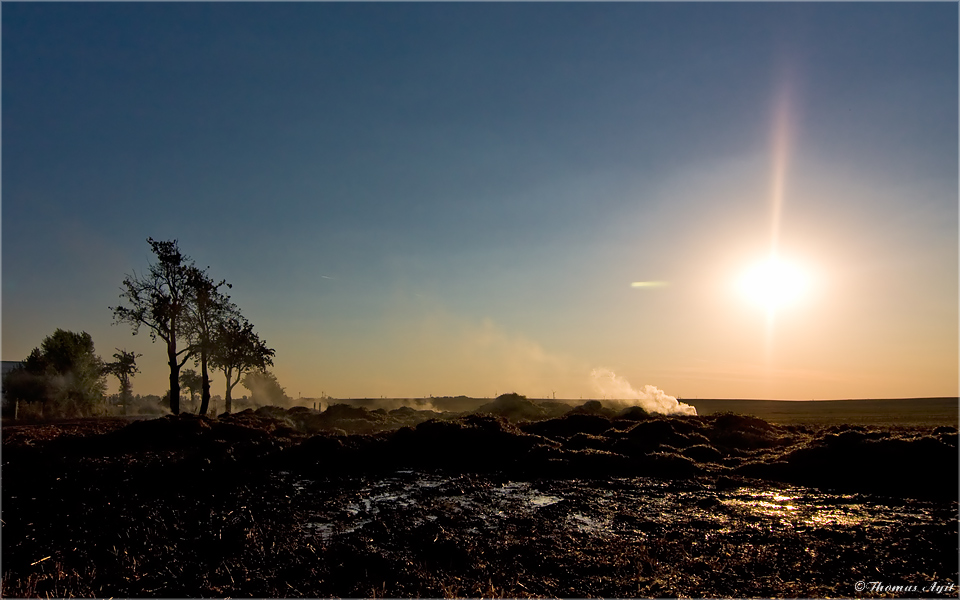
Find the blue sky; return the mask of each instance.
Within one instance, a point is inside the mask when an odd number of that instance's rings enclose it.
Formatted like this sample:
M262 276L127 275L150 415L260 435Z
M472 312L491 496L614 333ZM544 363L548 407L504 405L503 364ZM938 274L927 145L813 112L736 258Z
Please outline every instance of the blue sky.
M293 396L493 395L494 391L575 397L597 394L592 369L609 368L639 387L650 383L679 396L808 398L957 395L957 4L953 3L531 3L511 4L11 3L3 5L2 341L4 361L20 359L57 327L88 331L105 357L121 346L144 353L135 391L160 393L165 389L163 348L110 322L123 276L150 263L146 238L178 239L185 253L234 285L233 297L277 354L275 373ZM770 320L727 289L745 265L766 253L771 239L771 180L778 142L785 150L780 247L807 265L817 283L806 301ZM633 281L665 281L663 288L631 288Z

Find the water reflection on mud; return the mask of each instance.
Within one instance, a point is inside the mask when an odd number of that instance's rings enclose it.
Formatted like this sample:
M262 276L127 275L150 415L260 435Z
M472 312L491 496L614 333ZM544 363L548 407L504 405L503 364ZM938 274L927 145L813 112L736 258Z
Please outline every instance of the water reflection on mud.
M824 527L839 528L878 528L895 522L900 526L928 526L935 520L934 509L943 505L914 499L891 501L862 494L838 494L810 488L761 484L724 491L698 481L666 481L649 478L623 478L603 480L500 481L492 477L435 475L406 471L381 479L357 479L331 486L321 482L291 477L305 515L302 525L305 534L331 538L360 531L378 520L401 524L403 528L414 528L429 520L463 525L466 532L496 532L505 522L528 518L547 521L556 535L572 533L602 536L642 537L678 527L693 528L706 532L730 533L745 528L787 528L803 531Z

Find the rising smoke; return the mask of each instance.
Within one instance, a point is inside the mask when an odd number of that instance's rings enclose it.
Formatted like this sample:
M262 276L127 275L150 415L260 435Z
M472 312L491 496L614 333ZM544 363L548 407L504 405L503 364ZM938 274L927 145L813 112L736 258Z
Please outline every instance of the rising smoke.
M648 412L662 414L697 415L696 407L680 402L674 397L667 394L662 390L652 385L644 385L640 391L633 388L627 380L615 374L612 370L605 368L596 368L591 371L592 381L595 389L609 401L622 406L639 406Z

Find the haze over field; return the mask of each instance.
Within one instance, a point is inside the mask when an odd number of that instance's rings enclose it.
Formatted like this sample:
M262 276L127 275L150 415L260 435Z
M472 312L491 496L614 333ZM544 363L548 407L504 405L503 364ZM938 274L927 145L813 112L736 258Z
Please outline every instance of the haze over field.
M110 322L125 274L144 271L152 259L146 238L178 239L183 252L233 285L230 294L276 354L274 372L291 397L484 397L515 391L533 398L614 398L669 403L679 397L812 399L958 396L958 6L954 3L425 3L101 3L14 3L3 5L2 359L20 360L57 328L90 333L101 356L120 348L142 353L133 391L160 394L168 387L165 348ZM222 378L213 376L213 394L223 394Z

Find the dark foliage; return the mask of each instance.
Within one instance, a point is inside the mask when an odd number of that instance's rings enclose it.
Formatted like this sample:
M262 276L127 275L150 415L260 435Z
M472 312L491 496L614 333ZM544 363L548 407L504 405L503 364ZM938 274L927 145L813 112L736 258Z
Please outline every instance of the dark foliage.
M256 405L286 404L290 399L286 394L284 389L280 384L275 374L269 371L263 370L254 370L247 373L243 378L240 383L251 392L251 401Z
M157 261L150 265L146 273L126 275L122 283L121 304L110 308L116 323L126 323L132 327L134 335L138 333L141 326L146 326L153 341L160 339L165 343L169 369L169 396L171 413L178 414L180 393L179 370L192 355L195 348L178 346L181 341L189 343L187 322L191 274L195 268L191 259L181 253L177 241L158 241L148 237L147 241Z
M34 349L22 363L3 378L3 390L5 399L42 404L50 413L61 416L96 415L102 406L106 385L105 380L106 368L100 357L96 354L92 337L86 332L79 333L59 329L44 339L39 347Z
M228 320L239 318L239 309L221 289L232 287L223 280L216 282L203 270L191 265L187 270L186 284L188 291L184 322L184 334L188 341L190 351L200 369L201 388L201 399L200 414L207 414L210 398L210 380L208 368L211 362L211 356L216 350L220 329Z
M226 379L225 404L226 413L232 411L232 391L245 374L255 371L265 371L268 366L273 366L274 350L268 347L253 330L252 324L237 314L216 323L215 340L210 357L211 365L224 373Z

